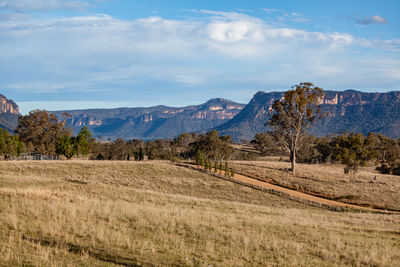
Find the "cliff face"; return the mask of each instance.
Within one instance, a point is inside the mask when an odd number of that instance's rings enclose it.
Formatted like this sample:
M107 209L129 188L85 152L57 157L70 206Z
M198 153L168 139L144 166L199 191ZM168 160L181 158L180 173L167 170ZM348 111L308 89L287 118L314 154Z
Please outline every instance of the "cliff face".
M13 133L17 125L17 121L20 114L19 113L19 109L17 105L14 101L8 99L0 93L0 128L5 129Z
M12 114L19 115L19 109L17 105L14 101L10 100L9 100L4 96L1 93L0 95L0 113L7 113Z
M76 133L81 127L86 126L90 129L94 136L101 136L105 138L111 138L142 139L146 140L162 138L173 138L184 132L188 132L203 131L217 126L228 121L236 116L245 105L237 103L221 98L217 98L200 105L183 107L179 108L174 107L158 106L143 108L128 108L106 109L82 110L59 111L55 112L58 117L62 118L62 113L66 112L71 115L71 118L66 118L67 125Z
M323 111L329 112L329 116L315 124L309 131L311 134L324 135L337 133L345 131L366 133L373 132L381 133L396 138L400 136L400 91L384 93L368 93L351 90L346 91L325 91L325 97L321 100L321 104ZM283 98L285 92L274 92L270 93L258 92L244 109L234 118L228 122L216 128L222 133L233 136L235 140L246 139L251 139L258 132L266 131L265 123L267 123L270 117L272 109L272 105L274 101Z

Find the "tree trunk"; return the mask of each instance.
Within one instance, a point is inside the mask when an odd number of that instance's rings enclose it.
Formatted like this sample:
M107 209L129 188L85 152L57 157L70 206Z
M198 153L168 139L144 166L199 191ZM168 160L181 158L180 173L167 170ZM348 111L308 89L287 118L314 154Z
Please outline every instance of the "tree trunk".
M295 171L296 157L297 140L298 137L296 136L293 141L292 139L291 150L291 171L294 175Z
M291 153L291 171L294 175L295 171L296 157L295 149L293 149L293 151Z

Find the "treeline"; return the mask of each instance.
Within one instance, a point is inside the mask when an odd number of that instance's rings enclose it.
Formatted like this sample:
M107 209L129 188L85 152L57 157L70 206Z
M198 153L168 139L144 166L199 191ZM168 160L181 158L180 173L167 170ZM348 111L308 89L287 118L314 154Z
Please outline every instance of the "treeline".
M248 154L240 151L235 151L232 147L232 138L227 136L219 136L218 132L214 130L204 134L188 133L184 133L172 140L164 140L162 139L150 141L117 139L113 141L100 141L93 138L87 127L83 127L77 136L73 136L71 130L65 127L65 118L69 116L67 113L63 114L64 118L58 119L55 115L43 110L30 111L29 115L21 116L18 120L18 125L15 131L16 135L12 135L5 131L0 131L0 153L6 158L19 156L23 153L31 154L38 153L45 155L61 155L68 159L74 156L83 156L95 160L154 160L159 159L164 160L195 159L197 151L201 151L207 159L218 160L241 159L249 158Z
M375 133L371 133L366 136L358 133L344 133L339 135L327 137L317 137L309 135L305 135L297 151L297 162L310 164L321 163L341 163L345 164L345 173L354 173L358 171L359 167L364 166L369 162L374 162L377 166L377 170L384 174L391 174L400 175L400 139L394 139ZM278 138L274 132L258 133L251 142L254 146L262 155L277 156L289 155L280 144Z
M93 147L90 159L105 160L157 160L180 160L185 159L194 161L199 150L205 158L214 160L226 160L243 157L243 153L234 150L231 145L232 141L231 137L225 136L219 136L218 132L214 130L204 134L188 133L183 133L173 140L167 140L161 139L145 142L137 139L131 140L117 139L112 142L96 142Z
M18 117L18 125L15 131L16 135L12 135L4 130L0 130L0 155L5 159L21 156L23 153L28 154L57 155L62 155L69 159L76 155L87 156L91 150L92 145L94 141L87 127L83 127L77 136L73 136L71 130L65 127L65 122L60 120L53 114L49 114L47 111L41 110L30 111L29 115Z

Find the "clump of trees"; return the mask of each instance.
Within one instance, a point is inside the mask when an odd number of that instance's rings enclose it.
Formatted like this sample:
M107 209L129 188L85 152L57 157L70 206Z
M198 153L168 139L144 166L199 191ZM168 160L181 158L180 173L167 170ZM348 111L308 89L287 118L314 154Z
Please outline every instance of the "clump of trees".
M360 166L365 166L370 161L375 161L375 163L379 165L376 169L384 174L393 174L400 175L400 151L399 140L392 139L382 135L381 134L371 133L366 136L359 133L346 133L333 138L331 143L334 153L334 159L346 165L345 169L345 173L353 173L357 172Z
M191 149L191 153L188 155L193 155L199 151L203 153L205 157L214 161L226 160L230 159L233 152L232 143L232 138L229 136L220 136L216 130L213 130L199 136L196 141L190 144Z
M65 121L60 121L55 115L44 110L35 110L26 115L18 118L18 125L15 131L18 135L19 140L26 145L26 151L30 153L40 153L44 155L63 155L68 159L72 158L75 155L87 156L89 154L93 140L90 132L87 127L83 127L77 136L72 136L72 131L65 127ZM64 116L69 116L65 112Z
M142 160L145 158L148 160L164 160L193 159L197 158L197 153L201 152L204 158L203 160L209 159L221 161L229 159L233 152L231 145L233 140L228 136L219 136L218 132L214 130L200 135L188 133L183 133L173 140L169 140L159 139L145 142L137 139L127 141L123 139L117 139L111 142L99 142L94 145L92 151L91 159L122 160L129 160L132 158L136 160Z
M136 161L140 160L144 160L144 155L145 153L143 148L145 143L141 140L135 140L127 141L121 138L119 138L111 142L112 141L106 142L97 142L93 144L92 153L89 159L100 160L136 160Z
M137 139L127 141L123 139L117 139L113 141L103 142L97 142L93 145L91 159L104 160L145 160L172 160L174 161L179 159L196 160L196 164L209 171L212 171L221 175L226 173L226 176L234 174L234 171L229 168L228 162L235 153L232 147L232 138L229 136L220 136L218 132L214 130L203 134L187 133L183 133L173 140L167 140L159 139L145 142Z
M89 153L92 142L93 144L92 136L88 128L85 125L80 131L76 137L72 136L68 130L60 137L58 139L56 143L56 151L55 151L57 155L64 155L67 159L71 159L75 155L87 156Z
M254 138L250 143L260 152L262 156L270 155L271 156L280 156L285 154L286 152L285 150L279 143L278 137L274 131L267 131L269 132L257 133L254 137Z
M372 133L368 135L368 143L371 148L373 155L376 160L380 165L377 168L377 170L384 174L389 174L400 175L400 139L397 140L389 138L380 134Z
M344 171L346 173L356 173L360 166L366 166L368 160L373 157L373 151L370 149L368 139L361 134L349 133L351 134L344 134L333 139L332 144L334 147L335 155L335 159L346 165Z
M378 165L377 170L384 174L391 174L400 175L400 140L392 139L381 134L371 133L366 136L359 133L344 133L334 136L317 137L310 135L304 135L302 144L297 151L297 162L310 164L321 163L340 163L345 164L344 173L357 173L360 167L365 166L370 162ZM252 142L253 146L265 155L288 155L282 148L277 148L275 139L271 138L272 132L257 134Z
M228 161L231 157L233 155L234 151L231 145L232 143L232 138L229 136L219 136L219 133L215 130L214 130L206 133L207 134L200 135L196 141L190 144L192 152L196 150L196 164L211 172L213 170L215 174L230 176L234 173L232 169L230 169L228 165Z
M71 131L65 128L63 122L60 122L54 114L50 114L44 110L37 110L29 112L29 115L18 117L18 125L15 131L19 136L20 140L25 143L29 152L36 152L47 155L56 155L56 148L58 139L71 135Z
M0 154L4 159L8 159L12 157L18 156L24 152L25 152L26 147L24 143L20 141L19 137L15 135L12 135L7 131L3 129L0 129Z
M175 151L179 157L185 159L189 159L193 157L193 151L190 145L197 141L199 137L197 133L182 133L176 138L174 140L172 144L175 150Z

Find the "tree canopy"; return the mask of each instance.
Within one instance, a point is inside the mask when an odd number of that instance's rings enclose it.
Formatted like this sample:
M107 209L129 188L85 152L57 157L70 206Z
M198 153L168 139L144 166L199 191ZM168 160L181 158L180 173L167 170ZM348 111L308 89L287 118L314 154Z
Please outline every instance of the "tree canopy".
M12 135L6 130L2 129L0 129L0 153L4 158L8 158L14 156L18 156L25 151L25 145L19 140L18 136Z
M333 142L335 150L335 158L339 161L346 165L345 169L345 173L357 173L359 166L365 166L368 160L374 156L374 151L370 149L369 140L359 133L352 133L348 134L343 134L335 138L334 138Z
M198 150L205 154L206 158L217 160L228 160L231 155L233 151L230 145L232 142L232 138L229 136L219 136L219 133L215 130L208 132L205 134L199 136L196 142L192 143L194 152L197 153Z
M298 85L293 86L292 89L287 91L282 100L276 100L272 106L273 110L273 114L268 124L274 129L274 132L281 145L289 152L291 161L291 171L295 173L296 154L305 132L305 129L316 120L320 119L323 115L319 106L324 95L323 89L315 86L309 82L303 82Z
M70 136L72 132L64 127L64 123L59 121L55 115L44 110L36 110L30 112L29 115L22 116L18 118L18 125L15 131L19 136L20 140L26 143L33 151L31 152L38 152L44 154L52 155L56 154L56 144L59 138L63 136Z
M88 128L89 127L84 126L80 131L76 137L74 141L75 151L76 149L77 154L81 154L83 156L87 156L90 148L92 135Z

